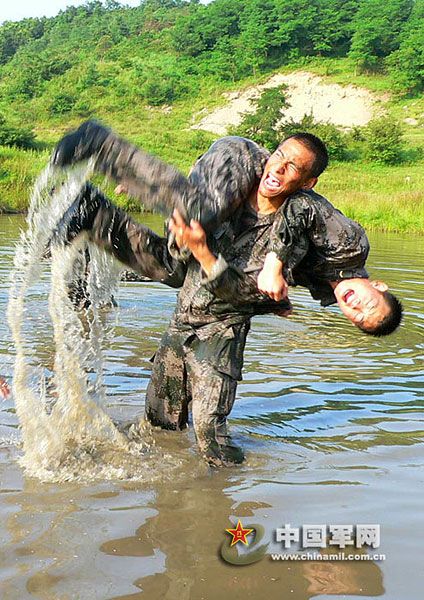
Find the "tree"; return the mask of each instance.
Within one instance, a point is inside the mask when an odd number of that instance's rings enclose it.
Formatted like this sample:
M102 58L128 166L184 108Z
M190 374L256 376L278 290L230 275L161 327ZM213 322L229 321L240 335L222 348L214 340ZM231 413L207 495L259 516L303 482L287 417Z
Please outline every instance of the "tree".
M284 94L288 86L283 85L278 87L268 89L263 92L260 97L253 102L255 108L254 112L246 114L238 127L232 129L231 133L252 139L258 143L272 150L276 148L281 141L279 127L279 123L283 117L283 109L290 107Z
M312 4L316 7L316 17L315 22L311 28L310 35L313 51L320 56L340 56L345 55L349 48L353 30L353 20L360 4L360 0L313 0Z
M384 65L384 58L399 47L400 41L400 33L411 12L413 5L413 0L362 0L361 4L353 22L354 30L349 54L359 69L363 71L373 71L380 70Z
M13 57L20 47L24 46L33 40L40 39L48 29L48 19L44 18L29 18L16 22L5 22L0 28L0 64L4 64Z
M274 12L274 3L270 0L251 0L246 6L240 18L240 32L239 43L243 51L243 62L254 75L265 65L273 34L275 29Z
M404 91L416 93L424 90L424 0L415 0L414 7L410 17L407 22L401 36L401 41L399 49L390 55L387 61L397 89Z
M319 23L319 19L316 6L313 0L274 0L275 7L273 13L274 30L270 40L271 46L269 54L281 59L281 57L294 58L301 55L308 55L313 54L313 48L312 35Z

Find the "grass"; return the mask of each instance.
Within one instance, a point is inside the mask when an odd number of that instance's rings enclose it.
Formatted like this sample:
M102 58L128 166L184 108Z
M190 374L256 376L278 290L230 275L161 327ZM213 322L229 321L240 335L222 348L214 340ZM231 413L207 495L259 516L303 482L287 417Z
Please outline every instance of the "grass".
M351 218L360 222L367 230L381 230L386 231L424 233L424 171L422 163L389 167L375 164L359 163L340 163L331 167L322 176L316 191L329 198L334 205Z
M347 59L334 60L314 59L306 63L287 65L277 71L308 70L323 76L330 82L345 84L355 83L381 95L386 100L380 105L404 123L405 139L409 149L405 163L391 167L359 161L333 164L321 178L317 191L323 194L347 215L361 222L366 228L392 231L424 233L424 161L417 150L424 147L424 98L390 98L390 79L381 75L360 75L353 77L352 66ZM197 97L179 101L171 107L147 107L140 104L129 106L125 104L125 98L97 98L94 114L126 137L187 173L194 161L215 137L210 133L191 130L190 125L199 113L209 111L225 102L222 92L239 90L267 79L272 73L255 78L249 78L242 82L222 84L206 80L200 82L201 88ZM84 117L73 116L51 119L40 104L37 121L34 126L38 138L47 148L41 151L27 151L0 147L0 212L5 209L22 211L26 209L32 184L47 162L50 150L63 133L79 124ZM118 203L128 209L136 209L136 205L119 196ZM403 122L406 118L415 120L416 125ZM22 115L24 125L27 112L23 106ZM111 192L113 186L108 186L107 193Z

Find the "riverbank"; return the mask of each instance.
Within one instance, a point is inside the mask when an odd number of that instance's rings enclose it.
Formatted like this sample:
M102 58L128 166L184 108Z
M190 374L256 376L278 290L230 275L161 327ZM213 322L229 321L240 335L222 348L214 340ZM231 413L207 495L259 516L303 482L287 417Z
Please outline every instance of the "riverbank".
M95 115L130 140L187 173L195 160L220 134L198 128L199 124L217 111L227 109L235 98L243 99L248 91L266 85L276 77L295 77L298 81L296 93L289 101L296 108L296 96L305 110L305 99L313 100L316 111L315 92L326 97L331 106L339 103L339 95L354 81L357 86L357 110L365 119L371 105L377 115L381 110L388 112L403 125L405 147L403 162L390 167L359 159L346 162L334 162L321 177L317 190L350 217L356 219L369 230L424 233L424 97L404 98L390 96L390 79L383 75L354 75L347 59L315 60L305 65L285 65L274 72L255 77L246 78L243 82L220 84L202 81L198 96L177 101L171 106L110 106L110 100L98 100ZM31 186L48 161L51 150L64 132L78 126L84 118L73 115L65 121L63 117L47 117L40 108L37 112L38 118L35 124L24 118L26 114L22 107L22 123L28 127L33 126L41 150L24 150L0 146L0 212L23 212L27 209ZM139 212L139 205L124 197L114 197L112 185L105 187L104 179L99 179L100 186L123 208ZM325 120L326 112L316 116Z
M321 177L316 191L327 197L333 204L348 216L360 222L367 230L424 233L424 166L422 162L388 167L376 164L368 164L360 162L334 163ZM30 191L34 181L48 161L49 152L22 151L9 148L0 148L1 169L4 177L0 180L0 214L22 212L27 210ZM113 186L107 184L106 191L121 207L131 211L139 211L138 204L122 196L116 197L113 193ZM190 156L185 167L186 172L194 157ZM104 189L105 183L102 179L99 182Z

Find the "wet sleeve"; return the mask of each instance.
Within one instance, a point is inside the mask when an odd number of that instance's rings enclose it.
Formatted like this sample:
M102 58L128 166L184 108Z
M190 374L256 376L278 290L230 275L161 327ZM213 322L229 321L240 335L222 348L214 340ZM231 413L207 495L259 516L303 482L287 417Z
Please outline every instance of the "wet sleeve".
M357 277L364 278L369 277L364 265L369 253L369 244L367 236L363 228L356 222L350 219L334 207L323 198L323 202L316 205L313 226L309 234L311 242L315 248L316 259L315 276L328 281Z
M361 226L344 215L323 197L311 192L307 197L299 196L289 199L278 211L270 237L269 251L274 251L280 259L292 269L296 267L307 256L308 268L312 268L314 277L318 279L329 281L347 278L362 277L369 277L364 267L369 251L369 243L365 232Z
M242 307L251 306L251 314L259 314L271 312L278 312L291 308L290 300L286 299L279 302L274 301L267 295L260 292L257 285L257 279L260 269L250 269L245 271L228 263L220 254L217 261L208 276L203 279L203 283L207 290L219 298L235 307Z

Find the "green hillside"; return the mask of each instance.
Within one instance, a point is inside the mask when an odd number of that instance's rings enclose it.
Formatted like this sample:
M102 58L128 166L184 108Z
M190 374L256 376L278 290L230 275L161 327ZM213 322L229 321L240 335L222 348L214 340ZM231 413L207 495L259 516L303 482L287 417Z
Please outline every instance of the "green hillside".
M214 138L213 134L189 129L197 115L225 103L224 92L238 90L266 80L272 73L300 69L316 72L337 83L352 83L391 96L386 109L403 127L403 143L395 164L387 165L376 159L370 160L362 131L342 137L349 151L343 161L335 161L322 179L319 191L326 194L337 206L369 227L424 231L424 177L423 173L424 119L424 0L216 0L207 5L179 0L145 0L138 8L126 8L111 0L69 8L55 17L4 23L0 28L0 144L0 208L25 210L32 182L47 161L50 150L62 134L88 117L99 118L133 141L185 171Z

